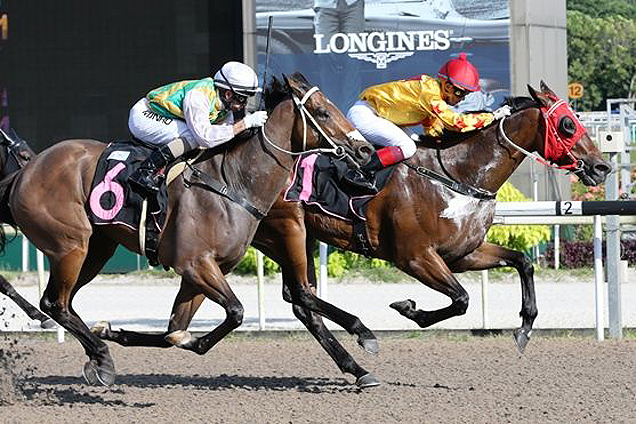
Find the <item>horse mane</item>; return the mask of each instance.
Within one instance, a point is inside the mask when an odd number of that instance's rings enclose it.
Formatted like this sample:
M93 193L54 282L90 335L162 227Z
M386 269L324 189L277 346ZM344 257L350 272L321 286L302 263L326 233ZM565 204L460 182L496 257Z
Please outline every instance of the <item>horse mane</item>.
M478 130L460 133L444 129L441 136L437 137L433 137L424 135L420 136L420 142L427 147L449 147L459 143L474 135ZM533 107L540 107L537 101L529 97L520 96L518 97L506 97L505 101L501 104L510 106L513 113ZM492 112L484 110L480 111L466 112L469 113ZM482 130L491 126L491 124L483 129Z
M292 90L287 83L284 78L292 79L300 85L304 90L308 90L312 88L311 84L307 80L303 74L299 72L294 72L289 78L284 75L282 80L274 76L271 78L270 83L266 85L263 94L266 109L269 113L281 102L292 97Z

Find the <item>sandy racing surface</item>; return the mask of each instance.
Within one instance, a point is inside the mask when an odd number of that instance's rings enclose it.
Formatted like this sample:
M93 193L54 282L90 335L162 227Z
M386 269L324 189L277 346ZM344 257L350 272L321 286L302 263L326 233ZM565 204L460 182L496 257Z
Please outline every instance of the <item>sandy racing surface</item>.
M231 423L294 422L472 422L634 422L636 418L636 340L598 342L588 337L534 337L523 357L518 354L510 337L434 336L385 336L380 338L381 353L375 357L359 350L350 336L340 333L339 338L362 366L374 373L382 382L381 386L361 391L354 386L352 377L342 375L314 340L304 335L253 337L242 335L231 337L203 356L176 349L123 348L110 343L118 374L116 385L109 389L85 385L79 374L85 358L79 343L72 339L62 345L50 340L0 335L0 422L200 422Z

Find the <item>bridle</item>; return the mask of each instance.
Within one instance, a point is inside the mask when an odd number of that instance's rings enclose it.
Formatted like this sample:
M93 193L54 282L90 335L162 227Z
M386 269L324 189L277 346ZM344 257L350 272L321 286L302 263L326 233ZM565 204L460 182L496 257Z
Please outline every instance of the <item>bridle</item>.
M265 126L260 127L263 137L266 142L277 150L295 156L307 153L325 153L332 154L340 159L347 157L353 160L350 155L342 146L338 146L326 133L320 125L315 119L306 107L305 104L314 93L320 91L318 87L314 86L304 94L301 100L296 96L292 94L292 98L296 107L299 111L303 122L303 138L302 151L298 152L289 151L278 146L268 138L265 132ZM307 118L321 136L331 145L331 148L319 148L306 150L307 130ZM347 137L351 140L363 140L363 136L356 130L347 133Z
M544 121L545 132L544 139L547 143L549 138L553 140L562 151L571 159L572 163L565 165L558 165L551 163L550 158L545 158L537 153L530 152L513 142L506 134L504 130L504 122L507 117L503 117L499 122L499 130L503 140L516 150L533 159L545 166L560 169L564 169L577 175L584 172L584 162L580 159L576 158L571 152L572 148L579 140L585 132L585 130L567 104L563 100L558 99L550 108L544 107L540 108ZM566 117L571 119L575 125L575 129L570 136L571 140L565 140L559 133L561 127L560 122ZM562 116L555 116L558 109L563 109L566 108L569 113ZM555 120L560 124L554 125Z
M20 157L20 151L29 150L26 142L18 137L15 140L7 134L4 130L0 129L0 133L2 140L0 140L0 146L5 146L7 158L3 169L7 175L13 172L23 168L28 161ZM13 166L9 166L9 158L11 158L14 162Z

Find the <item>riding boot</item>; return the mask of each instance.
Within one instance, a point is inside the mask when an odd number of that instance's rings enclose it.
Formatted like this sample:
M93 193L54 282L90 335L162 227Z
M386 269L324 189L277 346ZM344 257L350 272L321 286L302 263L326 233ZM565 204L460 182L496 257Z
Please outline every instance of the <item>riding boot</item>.
M175 159L175 157L167 144L160 148L154 151L142 162L137 170L132 174L128 178L129 183L135 188L146 194L153 194L158 193L162 178L157 172Z
M375 173L379 170L383 168L383 166L378 156L377 152L374 152L369 162L361 167L360 169L350 169L345 173L344 178L345 182L354 188L369 194L376 194L378 191L375 179Z
M344 175L344 179L349 185L362 190L370 194L376 194L378 190L376 183L375 174L380 170L388 166L397 163L405 158L400 147L396 146L388 146L375 151L372 155L368 163L364 165L359 169L351 169Z

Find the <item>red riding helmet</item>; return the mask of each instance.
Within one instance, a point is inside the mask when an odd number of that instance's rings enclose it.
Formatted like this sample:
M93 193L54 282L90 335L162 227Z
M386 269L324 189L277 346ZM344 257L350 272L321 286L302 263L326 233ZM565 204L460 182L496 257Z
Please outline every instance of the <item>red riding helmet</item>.
M477 70L467 59L466 53L460 53L458 58L454 58L446 62L440 69L437 76L446 80L458 87L471 92L480 90L479 79L479 74Z

